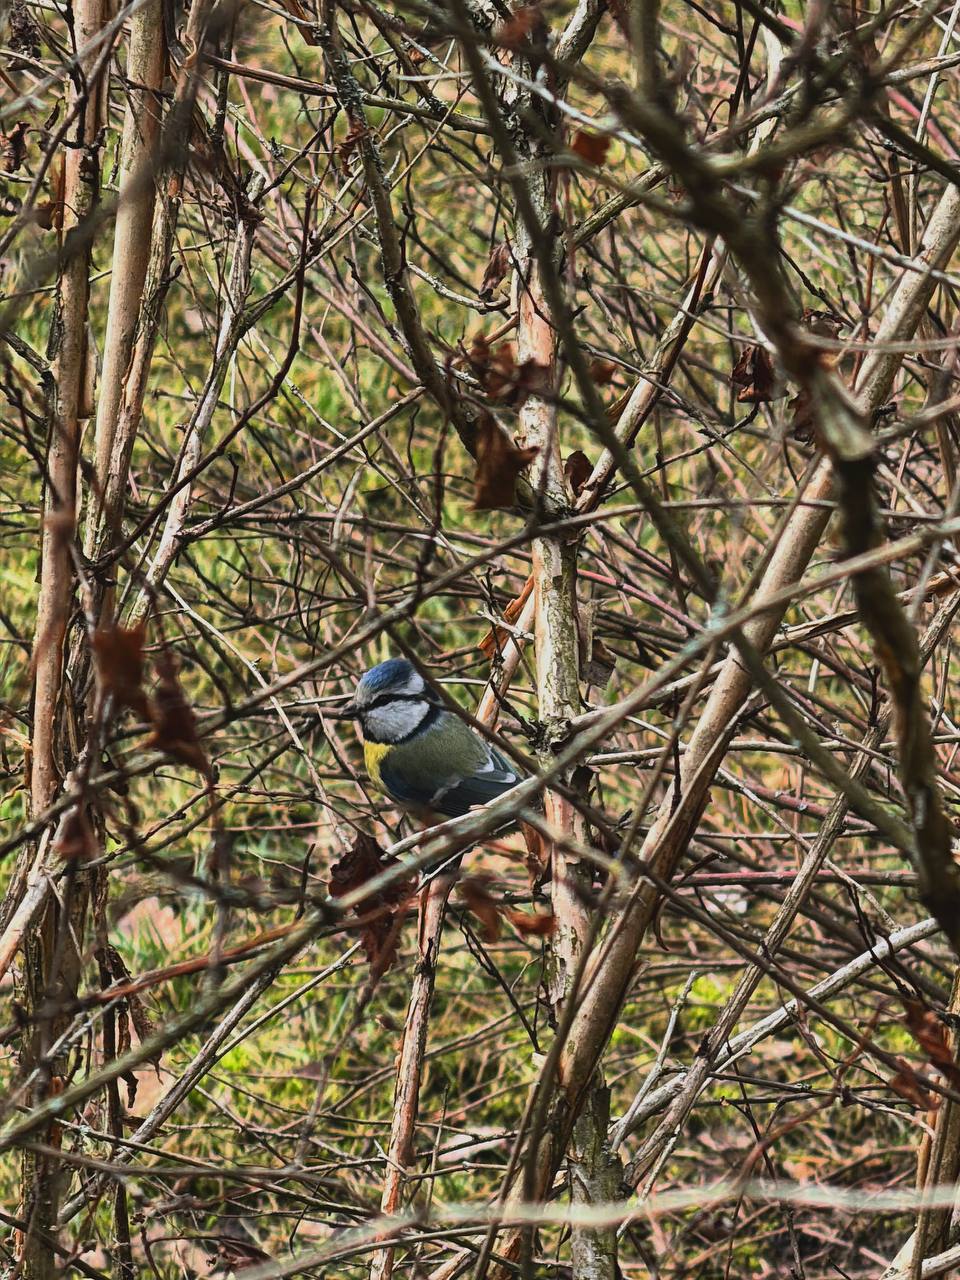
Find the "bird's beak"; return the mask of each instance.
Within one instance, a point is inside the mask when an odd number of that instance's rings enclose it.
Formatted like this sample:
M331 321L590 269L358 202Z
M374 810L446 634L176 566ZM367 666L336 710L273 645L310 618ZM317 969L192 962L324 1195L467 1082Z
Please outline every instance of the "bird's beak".
M332 719L350 720L358 718L359 710L355 703L351 702L338 709L323 709L322 714L325 718Z

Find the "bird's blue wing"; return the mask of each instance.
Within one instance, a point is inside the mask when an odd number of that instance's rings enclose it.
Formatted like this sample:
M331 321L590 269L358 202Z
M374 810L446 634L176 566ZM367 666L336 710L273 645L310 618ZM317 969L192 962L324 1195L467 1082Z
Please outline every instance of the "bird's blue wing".
M440 812L450 817L459 816L468 812L471 807L488 803L513 787L521 780L520 776L499 753L491 748L489 763L486 767L460 779L452 785L444 789L434 800L434 807Z

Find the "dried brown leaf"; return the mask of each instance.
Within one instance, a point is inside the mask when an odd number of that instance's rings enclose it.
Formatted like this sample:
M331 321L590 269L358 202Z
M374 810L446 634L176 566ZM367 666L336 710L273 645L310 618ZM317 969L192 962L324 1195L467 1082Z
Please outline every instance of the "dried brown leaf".
M94 659L102 693L113 697L117 711L128 707L144 720L151 718L148 700L143 685L145 666L144 651L145 627L142 623L129 629L115 624L106 624L97 628L93 636Z
M890 1079L890 1087L898 1094L922 1110L931 1110L937 1103L935 1096L923 1088L916 1072L903 1058L897 1058L900 1069L897 1074Z
M601 386L609 384L615 374L617 367L615 363L595 357L591 362L589 368L590 376L596 385Z
M575 496L579 496L584 486L592 473L593 467L588 457L580 450L575 450L564 460L564 473L566 480Z
M373 891L354 906L353 914L361 920L360 939L374 977L382 976L391 966L395 958L399 919L398 907L410 896L413 885L410 877L405 877L383 888ZM340 897L358 890L383 872L399 863L396 857L386 855L372 836L360 831L353 846L331 867L328 889L332 897Z
M731 382L740 388L737 397L738 402L751 403L767 403L779 397L774 394L776 378L771 357L766 348L758 344L751 344L743 349L731 373Z
M514 506L517 477L537 455L537 448L518 448L490 416L486 414L480 422L477 440L477 464L474 505L474 510L492 510Z
M337 147L337 154L342 166L347 163L351 155L364 137L368 136L368 130L362 121L358 119L351 122L350 128Z
M547 382L547 369L531 358L517 365L513 344L505 342L493 347L481 333L473 339L467 355L472 370L483 389L491 398L518 408L530 394L543 393Z
M606 409L606 416L611 423L616 424L624 411L632 396L634 389L630 387L614 400Z
M548 936L554 934L556 927L556 917L551 913L528 913L511 908L506 914L509 921L520 933L526 936Z
M95 855L97 848L92 827L85 811L79 808L74 808L65 819L59 833L55 846L55 852L65 861L75 861L86 862Z
M468 358L472 369L482 387L491 397L498 399L503 397L511 385L516 371L516 363L513 349L510 343L503 343L494 349L483 334L478 334L473 338L468 354Z
M800 444L811 444L815 438L815 426L811 399L806 389L801 389L799 393L789 401L787 408L791 415L791 420L788 429L788 434Z
M529 395L536 394L543 394L547 387L549 371L547 367L532 359L528 359L518 366L514 377L512 391L508 402L515 407L520 407Z
M528 4L518 7L506 21L498 29L495 36L496 43L505 48L515 51L522 49L533 32L544 26L544 20L539 6L535 4Z
M612 139L609 135L598 134L585 130L578 130L574 136L571 145L571 150L589 164L598 165L603 163L611 145Z
M182 690L175 658L169 651L163 650L158 656L156 665L158 678L150 708L153 731L148 740L148 745L158 748L174 759L195 768L208 779L212 776L209 761L199 739L194 713Z
M135 1106L139 1082L135 1072L127 1070L123 1072L121 1077L127 1085L127 1109L130 1110Z
M118 1008L117 1031L117 1053L122 1055L131 1048L130 1026L131 1021L141 1044L155 1032L157 1026L147 1012L140 995L135 991L127 991ZM134 980L120 953L114 946L108 944L97 950L98 958L112 982L130 986L135 985ZM129 1107L134 1105L138 1081L135 1074L129 1073L123 1076L128 1085ZM159 1067L162 1054L156 1053L147 1060Z
M147 1012L142 1000L138 994L134 992L127 997L129 1006L131 1019L139 1041L142 1043L155 1033L157 1027L154 1021ZM159 1054L152 1061L159 1062Z
M955 1055L948 1040L945 1027L933 1010L916 1001L903 999L905 1018L908 1027L930 1064L939 1070L954 1088L960 1087L960 1070L955 1059Z
M480 876L463 876L458 885L458 891L469 909L480 920L482 936L486 942L494 942L500 937L501 927L500 904L490 893L487 879Z
M118 1057L122 1057L130 1051L131 1045L129 1018L125 1007L121 1002L116 1015L116 1051ZM138 1090L138 1079L134 1071L128 1069L122 1073L122 1078L127 1085L127 1109L132 1109L135 1104Z
M126 1007L121 1003L117 1010L117 1055L122 1056L129 1052L131 1048L130 1021Z
M0 133L0 149L3 159L3 171L7 173L15 173L20 169L26 158L26 137L29 127L28 122L24 120L18 120L9 133Z
M526 848L525 862L530 885L532 889L539 887L546 880L549 869L549 853L547 844L541 833L535 828L526 823L520 822L520 829Z
M303 25L309 22L309 15L298 0L281 0L281 4L292 17L298 19L297 28L302 39L307 45L314 46L319 45L319 32L317 27L313 25Z
M601 639L594 635L591 639L589 656L582 665L582 675L587 682L598 687L603 687L608 683L616 668L617 660L616 655L605 645Z
M31 219L41 230L51 230L54 226L56 220L58 207L53 201L46 201L34 205L31 214Z
M547 384L547 369L531 358L517 365L513 345L505 342L493 348L481 333L473 339L467 355L471 368L484 391L492 398L518 409L530 394L543 393Z
M504 280L510 267L511 259L511 252L509 240L502 240L491 251L487 262L479 291L479 298L486 300L492 298L497 288Z

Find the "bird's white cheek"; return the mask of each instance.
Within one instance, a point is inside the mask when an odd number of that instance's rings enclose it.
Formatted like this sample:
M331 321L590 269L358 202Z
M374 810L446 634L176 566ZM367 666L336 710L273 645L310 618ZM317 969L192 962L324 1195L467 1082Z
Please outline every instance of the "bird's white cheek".
M390 742L402 740L414 732L429 712L429 703L425 700L408 701L395 702L371 709L364 715L364 728L367 735L380 741Z

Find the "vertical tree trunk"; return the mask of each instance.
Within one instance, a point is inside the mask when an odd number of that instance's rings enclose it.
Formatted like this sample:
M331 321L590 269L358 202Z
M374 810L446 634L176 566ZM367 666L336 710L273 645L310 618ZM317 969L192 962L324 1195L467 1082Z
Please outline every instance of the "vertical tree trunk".
M142 302L149 258L157 176L161 161L159 145L161 117L160 89L166 63L162 0L148 0L132 17L127 65L128 96L121 145L121 169L119 202L115 225L111 281L95 433L95 487L87 511L84 545L87 555L96 555L102 528L113 529L118 521L132 440L117 440L117 430ZM128 418L128 427L137 425Z
M577 594L578 541L569 537L539 536L532 541L538 705L547 758L555 735L560 738L568 721L580 711L579 675L580 663ZM574 503L564 477L558 430L556 341L532 240L519 218L515 234L516 269L517 363L537 365L539 389L527 398L519 411L520 442L539 451L531 470L537 493L559 509ZM575 997L573 979L590 930L589 901L592 871L555 845L550 850L552 902L557 927L549 947L546 984L555 1022L566 999ZM598 1071L573 1130L568 1158L571 1197L575 1204L595 1204L614 1198L615 1182L607 1139L608 1092ZM574 1280L614 1280L617 1273L615 1230L574 1227L571 1240ZM545 815L549 825L580 843L588 842L582 816L567 798L554 791L545 792ZM552 172L545 167L531 174L530 187L543 235L555 224ZM537 154L530 142L523 150Z
M408 1168L413 1158L413 1143L419 1106L419 1094L431 1003L433 998L437 961L447 901L453 882L444 878L433 880L422 892L419 911L418 940L418 956L397 1064L392 1122L380 1208L382 1215L393 1215L399 1211ZM393 1244L386 1244L372 1255L369 1280L390 1280L393 1273L395 1251Z
M61 252L62 259L51 339L51 352L55 382L48 448L42 534L40 587L35 638L31 800L35 811L46 807L62 779L57 742L63 662L63 645L70 608L73 575L69 545L76 525L77 477L80 419L90 411L84 400L86 395L88 282L90 255L77 230L95 207L99 190L99 132L102 121L102 91L99 79L92 84L87 79L97 55L83 59L74 84L71 105L78 110L76 129L64 158L64 197ZM82 0L74 8L75 44L81 50L102 26L106 9L105 0Z
M133 99L132 110L140 119L125 119L122 158L126 171L126 216L117 220L113 267L122 266L123 279L116 284L118 312L113 318L113 290L105 353L102 402L98 407L96 445L96 480L98 491L84 535L89 555L103 549L103 534L119 527L133 448L139 426L166 294L170 281L170 266L180 209L197 84L204 65L202 54L214 0L192 0L183 34L184 46L194 52L181 63L161 143L154 86L161 84L166 61L162 0L147 0L142 23L131 31L130 68L142 71L144 90ZM137 313L132 313L136 289Z
M951 1098L944 1098L937 1112L932 1138L925 1136L921 1143L918 1162L918 1187L929 1192L955 1182L960 1172L960 1109ZM918 1214L909 1262L910 1280L920 1280L924 1260L946 1248L949 1243L955 1212L949 1209L924 1207ZM956 970L948 1013L955 1018L960 1011L960 970ZM947 1037L954 1065L960 1064L960 1042L955 1029L951 1028Z
M70 98L77 119L64 158L64 198L60 270L50 348L56 384L51 408L41 543L40 585L34 647L33 729L30 783L31 807L36 814L51 804L69 764L70 742L76 741L71 708L63 693L64 645L73 597L71 546L76 526L80 418L87 416L87 322L90 255L84 224L95 208L99 192L99 151L106 97L106 62L99 51L80 57ZM23 1045L21 1063L24 1074L37 1071L33 1102L58 1087L58 1064L43 1060L55 1032L58 997L76 987L80 959L73 941L84 921L83 895L72 876L67 881L62 909L53 901L24 942L24 997L31 1024ZM55 1158L25 1152L22 1164L22 1209L27 1224L22 1259L24 1280L45 1280L58 1272L54 1247L61 1176ZM103 27L107 13L106 0L79 0L73 11L75 48L79 54ZM46 1140L55 1146L57 1135L51 1131Z

